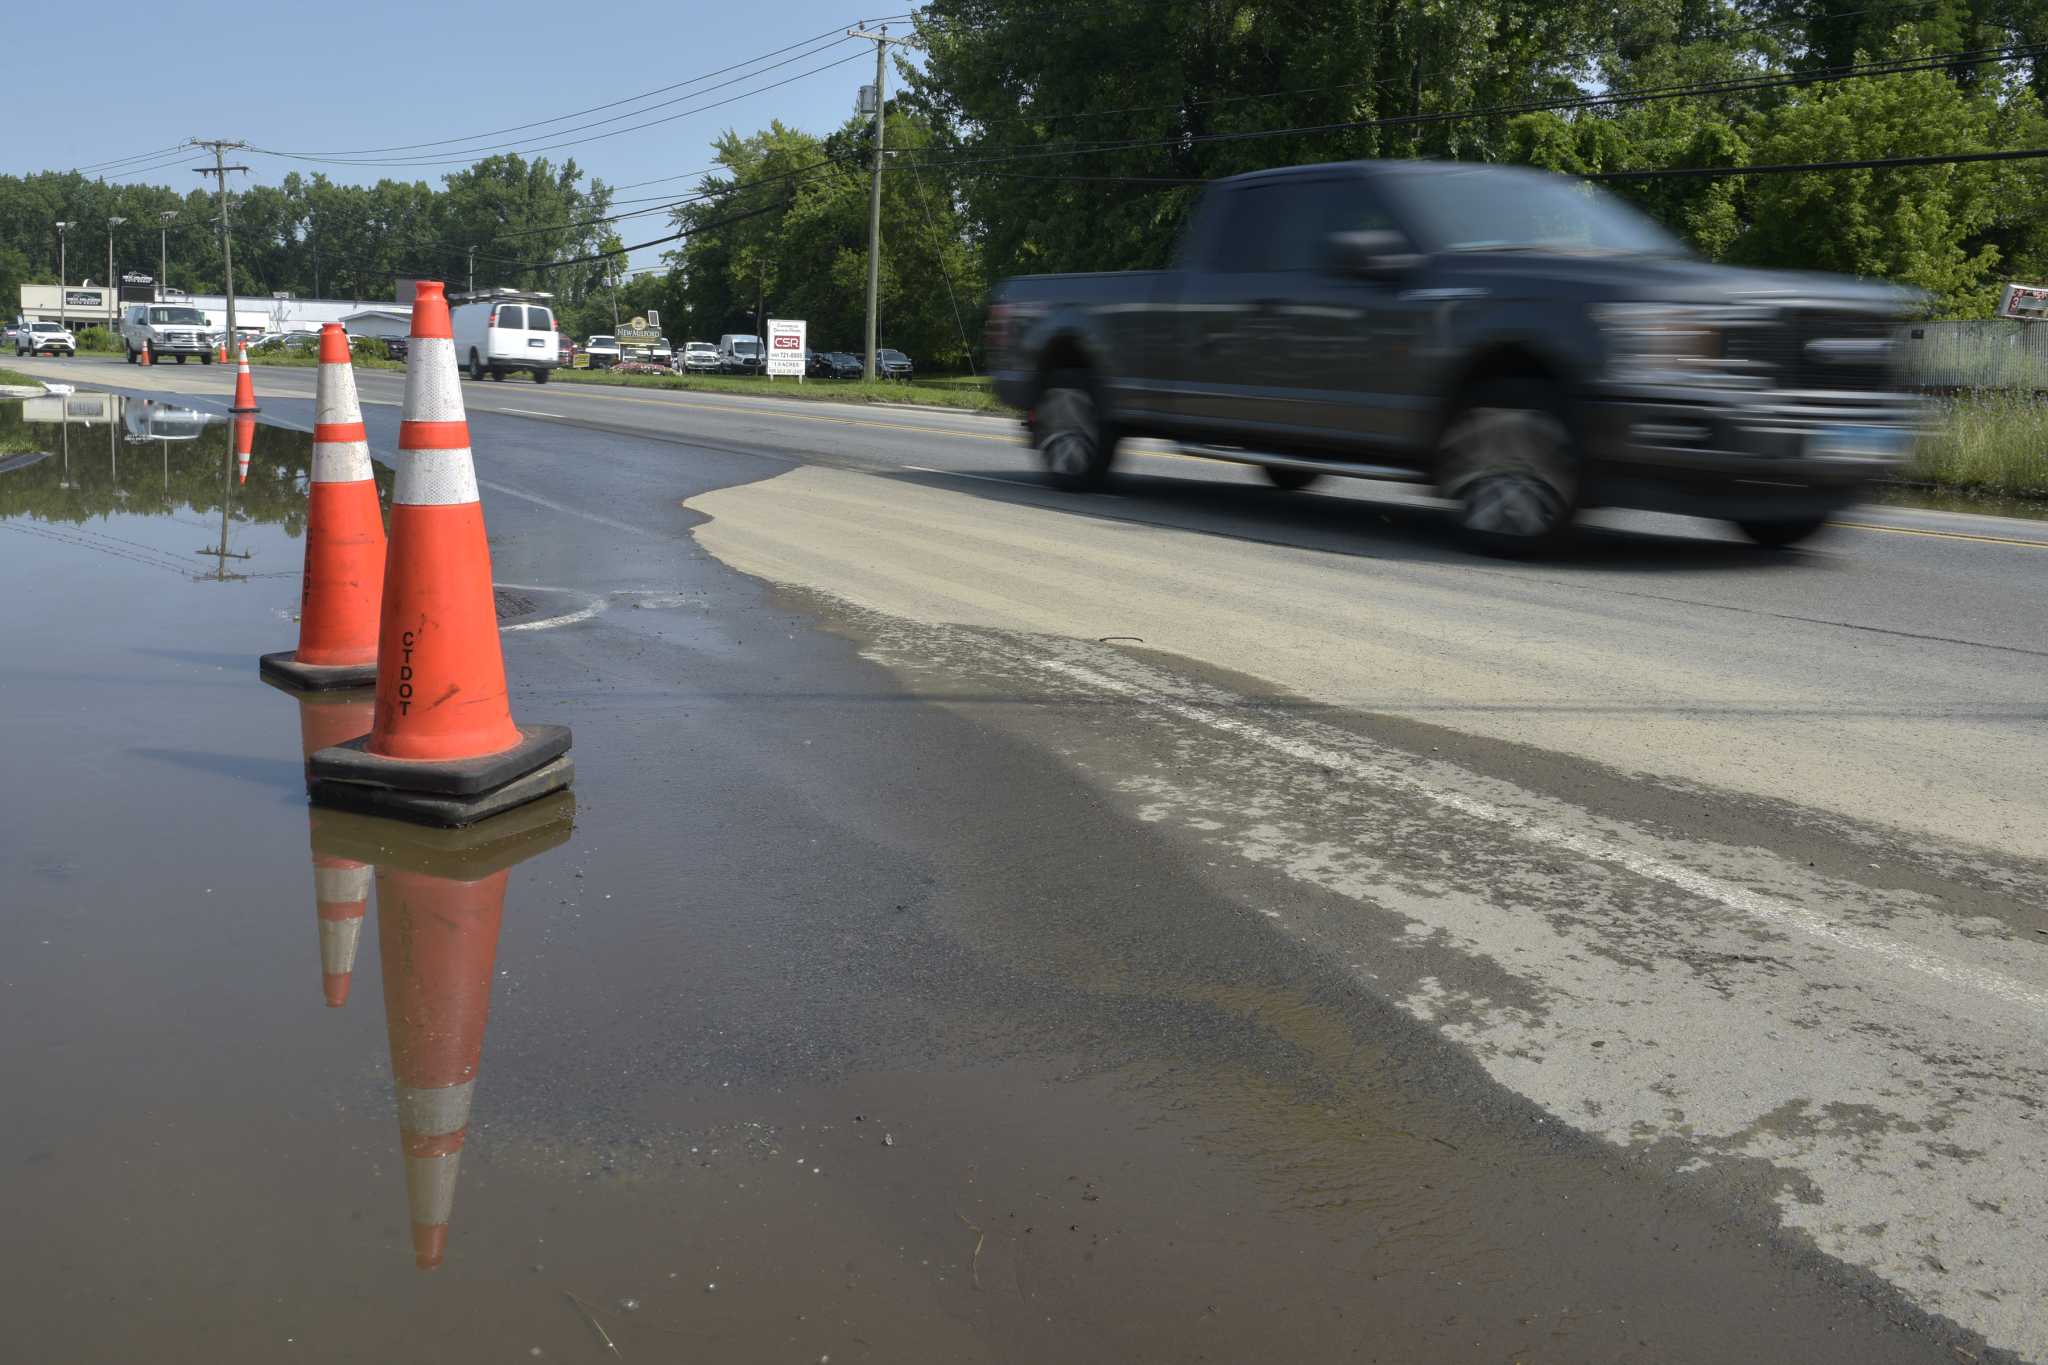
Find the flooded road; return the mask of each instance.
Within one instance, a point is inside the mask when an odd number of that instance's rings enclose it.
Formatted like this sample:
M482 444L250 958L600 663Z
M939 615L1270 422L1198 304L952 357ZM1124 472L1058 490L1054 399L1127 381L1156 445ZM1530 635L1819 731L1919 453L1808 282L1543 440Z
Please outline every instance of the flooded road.
M55 1360L1363 1360L1926 1361L1998 1355L1780 1223L1769 1172L1700 1182L1561 1123L1269 911L1337 914L1344 898L1183 836L1185 791L1170 822L1131 809L1067 761L1115 762L1118 781L1192 750L1082 696L1032 684L970 640L907 639L898 627L738 575L694 544L680 499L775 473L755 457L492 417L475 428L504 610L514 709L575 723L578 790L456 837L308 811L303 755L366 721L361 696L306 702L260 683L255 658L292 641L308 439L265 425L242 481L223 425L113 398L94 413L0 407L0 458L0 489L3 736L17 779L0 788L0 1085L9 1097L0 1161L13 1234L0 1249L0 1331L16 1357ZM390 448L390 413L372 415L372 447ZM953 672L907 676L947 647ZM1190 759L1188 781L1234 781Z

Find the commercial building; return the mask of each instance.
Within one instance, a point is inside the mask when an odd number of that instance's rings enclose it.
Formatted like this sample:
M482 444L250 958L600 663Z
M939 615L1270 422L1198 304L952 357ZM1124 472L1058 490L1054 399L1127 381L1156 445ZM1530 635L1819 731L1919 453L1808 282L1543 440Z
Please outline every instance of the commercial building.
M269 331L316 331L326 322L341 322L353 336L404 337L410 329L410 306L388 300L338 300L237 296L235 303L237 331L247 337ZM73 328L116 325L124 302L113 289L90 284L64 286L21 285L18 317L34 321L68 321ZM163 290L160 302L193 307L205 313L213 329L226 329L226 298L219 295L188 295L178 290ZM156 290L123 285L126 302L150 302Z

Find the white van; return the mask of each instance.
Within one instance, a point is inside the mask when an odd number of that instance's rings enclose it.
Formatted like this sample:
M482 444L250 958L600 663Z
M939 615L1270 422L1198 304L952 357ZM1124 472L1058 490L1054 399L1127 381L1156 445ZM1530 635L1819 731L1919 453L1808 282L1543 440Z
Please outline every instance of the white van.
M765 350L762 340L758 336L742 334L724 334L719 341L720 368L727 373L757 373L765 368Z
M457 360L473 379L501 380L510 372L528 372L537 383L545 383L559 363L559 340L551 304L552 294L500 289L451 296L451 322Z
M146 343L153 361L162 362L174 356L181 365L188 356L197 356L205 365L215 362L215 345L211 324L206 314L195 306L176 304L131 304L124 309L119 326L128 363L136 364Z

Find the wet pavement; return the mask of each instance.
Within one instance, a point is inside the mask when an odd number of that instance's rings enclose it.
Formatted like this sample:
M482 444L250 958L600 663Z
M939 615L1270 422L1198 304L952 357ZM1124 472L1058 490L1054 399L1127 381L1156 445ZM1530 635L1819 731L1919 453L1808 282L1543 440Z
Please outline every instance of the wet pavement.
M256 656L292 643L306 437L265 425L243 483L221 426L117 398L41 416L0 403L0 460L0 492L4 733L15 779L0 794L0 1087L10 1097L0 1150L12 1234L0 1251L0 1332L22 1360L318 1360L1945 1360L1998 1357L1778 1224L1768 1190L1699 1183L1569 1129L1265 913L1276 878L1251 860L1229 867L1075 775L1064 750L1117 743L1123 718L1080 699L1036 694L994 666L923 688L869 656L890 641L872 620L735 574L693 544L682 498L779 472L758 455L561 432L500 416L477 424L515 717L576 726L577 791L457 839L307 809L304 751L364 721L360 696L307 704L257 681ZM372 415L372 446L390 447L390 414Z

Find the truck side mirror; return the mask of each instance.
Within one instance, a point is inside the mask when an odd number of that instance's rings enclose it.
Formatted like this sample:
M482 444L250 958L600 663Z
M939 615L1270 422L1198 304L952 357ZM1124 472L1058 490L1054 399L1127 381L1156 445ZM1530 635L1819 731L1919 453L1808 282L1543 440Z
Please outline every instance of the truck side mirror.
M1422 258L1409 250L1409 244L1400 233L1386 228L1333 233L1328 240L1326 259L1330 269L1337 273L1375 280L1389 280L1405 274L1420 264Z

